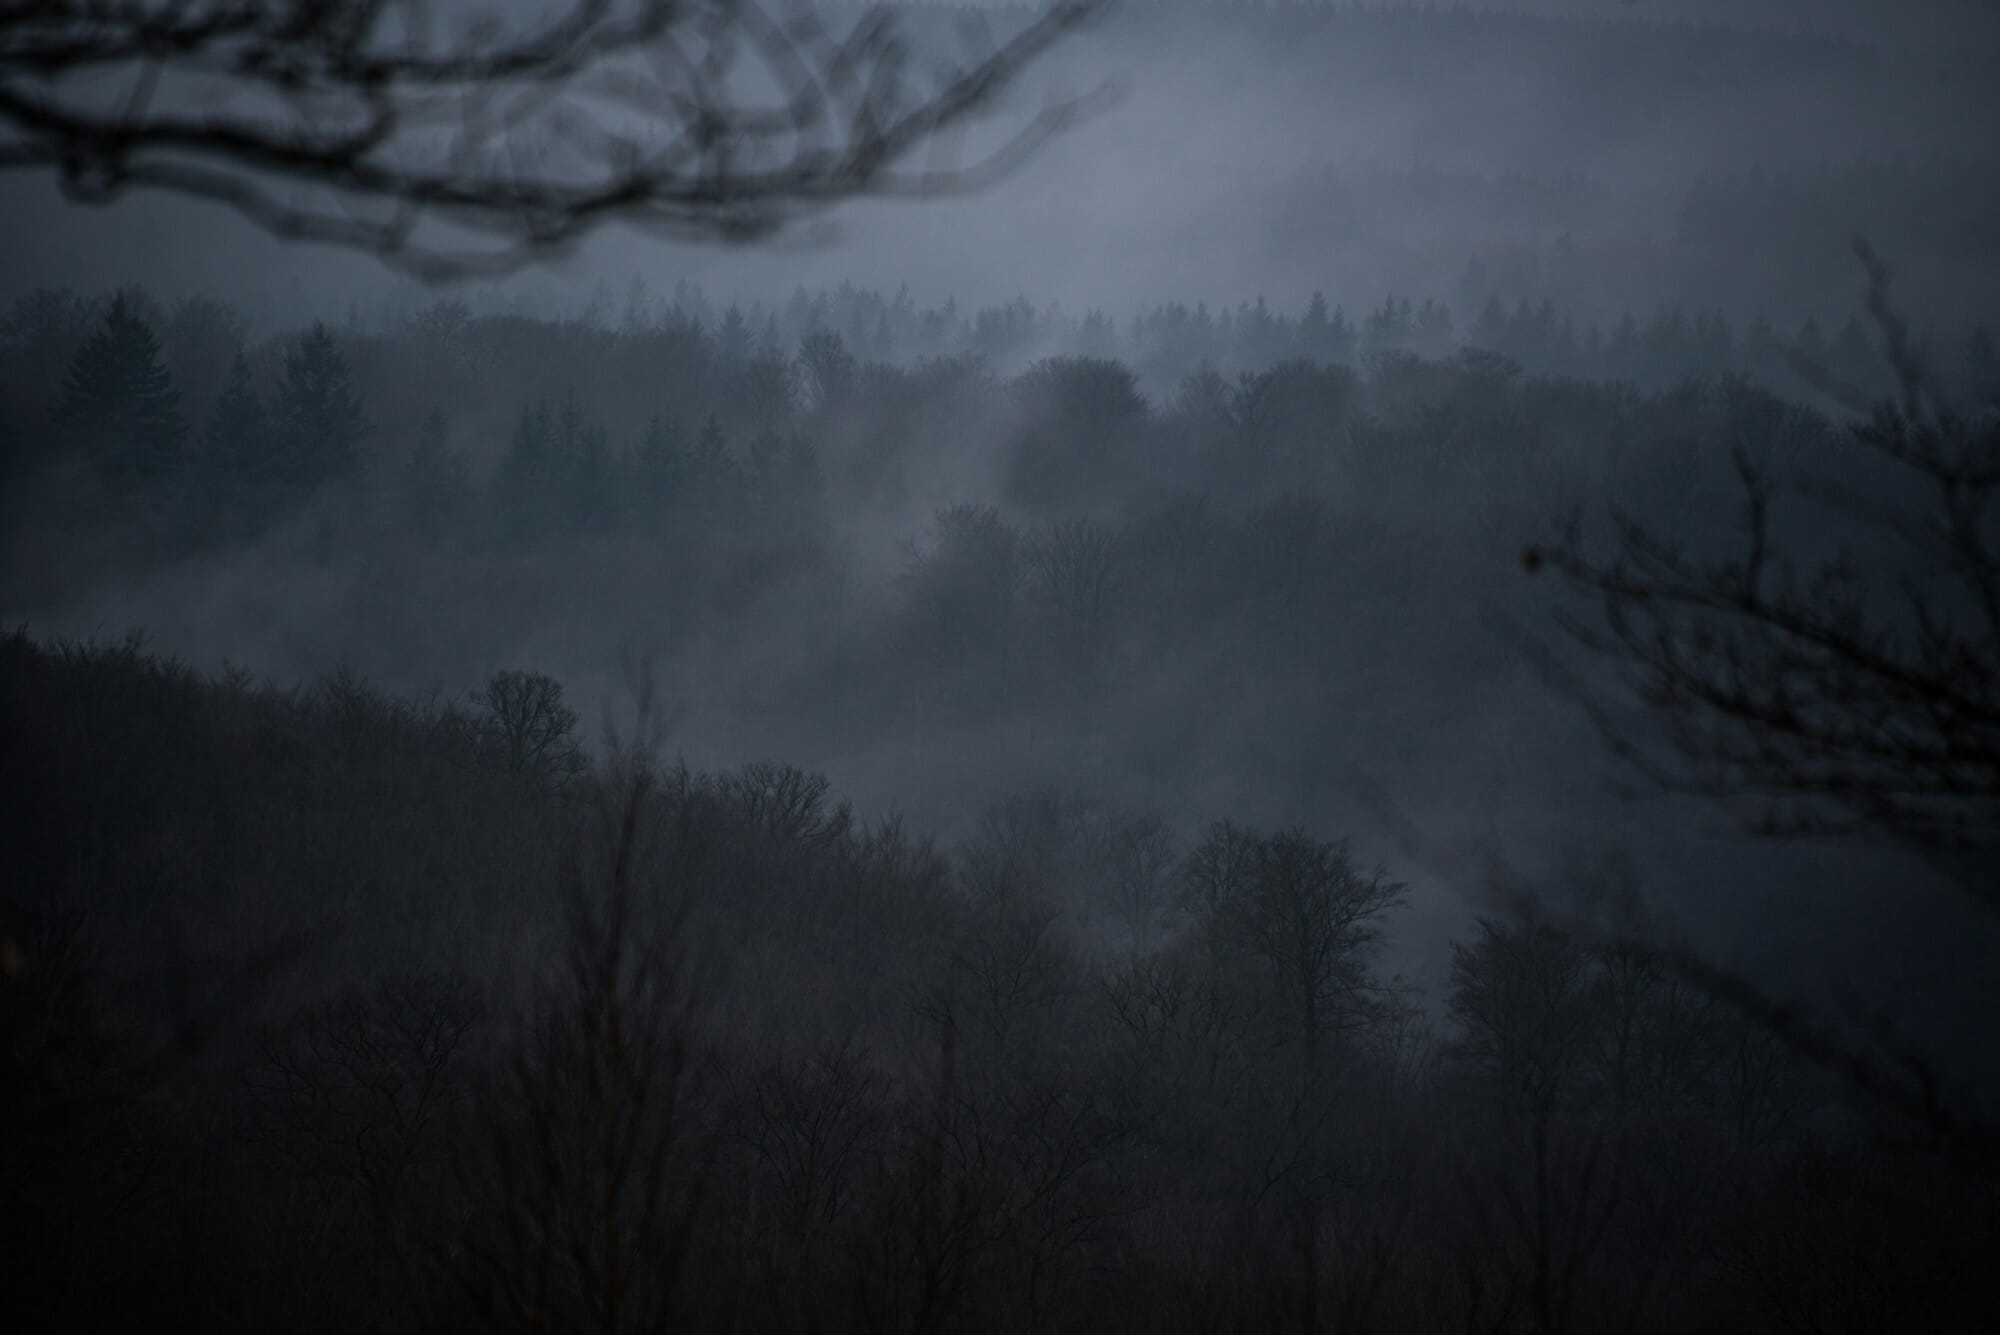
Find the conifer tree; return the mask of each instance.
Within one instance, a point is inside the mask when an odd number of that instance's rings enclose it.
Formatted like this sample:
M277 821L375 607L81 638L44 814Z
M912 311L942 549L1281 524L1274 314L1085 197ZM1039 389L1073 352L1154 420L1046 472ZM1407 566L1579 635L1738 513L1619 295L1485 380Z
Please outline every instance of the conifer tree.
M1315 290L1299 325L1300 352L1309 360L1323 362L1331 359L1331 328L1328 307L1322 292Z
M182 464L186 428L172 380L161 359L160 344L149 326L138 316L126 292L116 295L102 325L90 335L71 363L65 377L58 419L75 443L106 478L125 485L143 485L175 474Z
M225 541L254 537L268 517L278 461L272 424L267 409L255 391L248 362L239 352L233 360L228 380L212 409L203 437L191 507L197 522L212 526L216 536Z
M355 480L363 463L362 443L372 434L343 356L325 325L317 324L286 357L285 371L273 407L281 450L280 482L301 494L331 483Z
M464 457L448 445L449 425L443 413L434 407L424 418L402 474L403 498L410 520L424 539L433 540L458 522L472 497L469 473Z
M690 470L697 504L710 519L725 519L733 510L739 487L740 478L737 462L730 452L724 430L716 417L709 415L694 449Z
M616 508L616 487L605 428L588 415L574 389L568 389L558 406L554 420L562 519L571 532L588 532L608 524Z
M537 401L523 410L507 448L492 477L490 493L494 522L502 538L523 544L538 539L546 528L545 503L553 482L550 411L546 401Z
M212 411L202 442L208 470L225 486L236 489L265 485L274 480L275 455L271 419L253 386L251 370L246 359L240 353L234 358L227 382Z
M495 517L502 534L515 542L533 543L557 531L583 532L610 521L616 506L616 480L612 471L605 429L589 417L572 388L554 404L541 400L525 410L492 482Z
M641 532L654 532L664 523L670 510L682 502L693 464L678 421L671 417L654 416L640 441L631 449L626 465L629 512Z

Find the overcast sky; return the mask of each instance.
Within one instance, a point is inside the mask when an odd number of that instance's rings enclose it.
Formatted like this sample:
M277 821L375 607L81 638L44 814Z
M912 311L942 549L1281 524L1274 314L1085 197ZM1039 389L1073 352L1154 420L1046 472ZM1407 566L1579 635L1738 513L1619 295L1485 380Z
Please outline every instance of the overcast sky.
M693 278L718 299L781 297L803 283L909 284L918 301L1000 302L1017 295L1121 314L1163 300L1299 304L1315 288L1357 307L1391 292L1448 297L1470 254L1499 247L1546 249L1562 237L1629 251L1631 272L1593 281L1607 307L1657 302L1689 183L1714 175L1835 169L1861 162L1987 165L1992 156L1983 127L2000 122L2000 99L1986 75L1994 6L1952 0L1898 6L1831 0L1719 4L1704 0L1543 0L1518 9L1598 16L1615 32L1618 70L1594 69L1569 25L1496 24L1480 39L1427 55L1420 39L1334 12L1306 11L1282 30L1214 8L1184 21L1135 3L1028 75L1013 113L1043 97L1118 81L1128 95L999 187L965 200L850 205L752 251L666 244L612 229L570 259L472 297L531 292L542 303L583 303L599 282L621 292L639 274L658 292ZM0 177L9 244L0 253L0 296L51 283L95 292L136 278L167 297L200 290L238 302L268 325L430 299L365 258L280 244L211 206L135 195L105 209L67 204L44 175ZM1586 183L1568 203L1505 210L1496 184L1518 176ZM1940 291L1991 294L1994 276L1906 254L1914 281ZM1785 249L1788 219L1748 228L1749 248ZM1745 290L1734 277L1686 296L1720 302ZM1734 17L1698 41L1679 19ZM1806 28L1859 35L1829 44L1788 35ZM1798 306L1796 283L1756 300ZM1411 184L1410 173L1442 175L1445 186ZM1852 284L1827 276L1849 302Z

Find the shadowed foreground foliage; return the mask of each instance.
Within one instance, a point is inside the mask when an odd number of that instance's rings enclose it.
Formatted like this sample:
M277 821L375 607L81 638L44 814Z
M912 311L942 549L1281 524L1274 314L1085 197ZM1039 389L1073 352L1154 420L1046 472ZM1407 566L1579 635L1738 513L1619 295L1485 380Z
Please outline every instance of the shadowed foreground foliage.
M507 689L472 710L390 700L345 675L290 692L200 676L137 646L43 645L17 634L0 643L0 1043L0 1188L17 1330L136 1326L170 1309L186 1324L296 1329L1221 1330L1970 1330L1985 1302L1977 1264L2000 1241L1991 1161L1860 1114L1784 1045L1650 954L1532 919L1487 921L1457 949L1435 1036L1417 997L1376 969L1376 943L1396 929L1397 885L1308 831L1172 830L1103 806L1023 794L953 852L830 803L825 780L776 764L699 776L627 747L559 782L496 757L490 734Z

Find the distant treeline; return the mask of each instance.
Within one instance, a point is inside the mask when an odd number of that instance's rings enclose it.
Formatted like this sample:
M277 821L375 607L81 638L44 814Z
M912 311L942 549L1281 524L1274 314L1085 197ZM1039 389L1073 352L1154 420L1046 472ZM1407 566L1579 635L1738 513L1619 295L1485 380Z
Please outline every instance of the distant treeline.
M692 288L657 302L635 284L621 318L601 309L571 322L482 315L445 301L388 334L326 327L252 343L235 311L198 298L162 310L139 290L96 301L44 290L16 303L0 329L0 401L10 490L85 529L132 520L173 551L251 540L322 494L342 494L380 525L454 542L519 547L562 533L628 531L662 537L762 530L807 541L831 511L899 510L905 495L936 496L926 479L972 465L991 499L1029 515L1096 513L1160 485L1242 496L1391 472L1520 473L1530 459L1641 459L1649 441L1703 435L1724 378L1800 383L1793 367L1867 392L1879 377L1876 342L1857 320L1829 337L1812 321L1786 337L1761 321L1738 333L1722 317L1670 310L1583 332L1549 305L1487 303L1467 322L1438 301L1395 300L1353 317L1315 295L1295 317L1258 302L1221 310L1164 305L1124 325L1020 302L968 313L849 287L798 294L784 308L716 311ZM1939 377L1978 402L2000 383L1992 339L1981 329Z
M1099 309L1076 311L1020 296L1001 304L964 309L954 300L922 307L903 288L892 294L847 284L797 291L785 302L718 305L697 286L684 283L658 297L636 276L619 299L604 284L575 319L585 325L632 334L656 326L710 338L726 360L750 350L793 350L814 333L836 333L856 358L907 365L936 358L978 358L998 374L1014 373L1051 354L1123 360L1150 387L1168 388L1205 367L1232 374L1300 360L1359 366L1372 356L1404 352L1437 359L1463 347L1498 353L1530 373L1633 382L1656 389L1690 376L1747 374L1788 392L1805 388L1794 366L1799 357L1860 387L1875 388L1884 374L1878 342L1859 309L1834 326L1811 317L1784 326L1764 317L1738 323L1719 312L1663 305L1603 323L1581 319L1549 299L1514 296L1532 275L1518 263L1476 258L1459 277L1452 297L1400 295L1374 305L1347 306L1314 291L1287 310L1260 297L1231 305L1166 301L1121 320ZM1992 338L1982 324L1958 335L1941 368L1950 378L1983 373ZM472 309L446 303L412 320L465 320Z
M1398 305L1355 327L1313 306L1302 319L1232 312L1231 336L1353 338L1362 365L1302 357L1235 374L1199 367L1150 397L1124 361L1081 355L1045 356L1006 376L973 356L933 357L902 365L857 354L837 327L817 326L789 350L764 340L740 310L712 327L693 315L621 328L436 309L391 335L320 327L251 344L225 307L195 301L158 312L130 292L107 305L48 297L37 308L76 315L72 338L11 344L1 365L13 428L1 573L8 614L45 621L142 572L172 572L185 558L262 551L291 569L431 571L441 585L368 576L338 614L356 619L350 633L290 609L278 615L315 638L348 636L406 663L410 682L459 682L478 643L499 646L564 623L609 655L612 630L671 657L712 645L773 646L729 684L749 727L838 745L911 726L1001 726L1132 750L1106 761L1166 776L1157 738L1293 775L1301 790L1327 781L1365 733L1398 728L1389 709L1356 723L1331 683L1372 691L1355 637L1421 658L1436 678L1488 683L1510 670L1484 647L1450 646L1456 611L1410 612L1519 583L1515 556L1567 498L1610 497L1682 534L1732 522L1727 443L1747 440L1775 463L1824 455L1841 434L1830 418L1735 378L1684 379L1664 389L1525 373L1503 355L1465 347L1436 358L1392 348L1440 309ZM1213 711L1165 727L1142 690L1175 663L1172 687L1246 715L1224 728ZM894 312L899 304L850 292L826 316ZM615 601L591 618L579 598Z
M77 343L13 343L2 363L14 430L1 571L9 614L45 621L140 572L169 572L189 556L260 551L283 563L366 575L339 609L352 638L402 662L415 683L458 682L477 652L571 625L581 654L630 637L667 656L741 650L725 706L761 734L819 738L829 749L914 726L1016 727L1103 750L1103 762L1162 777L1255 760L1304 791L1332 783L1345 754L1406 730L1393 709L1351 714L1338 684L1380 695L1356 642L1426 664L1425 708L1456 709L1513 669L1491 646L1456 640L1467 601L1518 596L1518 554L1568 501L1611 501L1691 541L1727 533L1738 512L1729 450L1741 445L1779 469L1840 458L1837 422L1738 377L1683 378L1663 388L1527 373L1503 355L1466 346L1434 358L1382 344L1347 362L1298 358L1234 375L1200 367L1153 396L1124 361L1049 355L1008 376L967 355L897 363L858 355L834 322L900 308L850 291L790 350L764 340L740 310L711 327L694 315L622 328L435 309L391 335L321 327L248 345L226 309L198 301L151 312L139 296L61 307L87 316ZM1231 336L1301 337L1412 338L1441 308L1397 305L1371 322L1231 312ZM286 609L280 620L345 643L325 618ZM1666 322L1660 329L1715 339L1716 325ZM1183 696L1207 702L1189 715L1160 704ZM377 577L422 568L437 584Z
M588 306L565 320L485 313L450 299L371 331L353 324L255 340L243 314L224 304L195 296L164 306L138 287L95 298L44 288L17 299L0 319L0 433L16 476L69 447L90 451L91 420L106 413L140 413L136 450L159 456L137 470L178 471L203 454L227 453L278 420L323 413L352 419L326 431L414 440L435 408L448 419L560 396L566 388L603 384L585 403L621 431L642 430L659 411L697 437L711 415L727 426L765 428L829 400L821 379L869 371L871 389L888 389L880 374L956 362L965 374L1012 378L1053 357L1121 362L1158 410L1212 372L1230 379L1296 362L1361 368L1408 354L1435 361L1465 350L1496 355L1531 375L1628 382L1655 391L1685 379L1739 374L1787 394L1830 381L1870 394L1886 387L1879 342L1859 312L1831 329L1811 317L1789 328L1668 305L1609 324L1583 323L1548 300L1503 299L1510 283L1476 259L1459 280L1453 302L1404 296L1352 311L1314 292L1292 313L1259 299L1228 306L1166 302L1124 320L1019 298L991 307L920 306L905 289L889 294L848 284L795 293L786 303L719 306L687 282L660 296L635 276L620 298L602 283ZM1991 332L1984 325L1928 349L1941 387L1979 401L1999 375ZM356 375L366 404L343 400ZM623 364L636 373L622 383L605 372ZM651 397L644 409L630 403L637 384ZM513 362L530 345L548 355Z

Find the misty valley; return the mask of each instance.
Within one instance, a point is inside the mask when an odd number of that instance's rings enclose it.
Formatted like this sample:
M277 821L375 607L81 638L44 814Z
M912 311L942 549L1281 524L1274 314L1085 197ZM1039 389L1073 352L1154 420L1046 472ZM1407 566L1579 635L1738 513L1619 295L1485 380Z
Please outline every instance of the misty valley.
M1992 1327L2000 1223L2000 503L1995 172L1958 112L1990 102L1965 51L1900 46L1835 5L1814 34L1775 0L1761 24L1692 5L1689 19L1352 6L1133 6L1039 55L1067 77L1132 60L1223 117L1213 142L1161 113L1068 124L1016 176L888 222L880 250L805 245L730 212L711 228L733 251L552 249L556 268L436 285L347 274L312 245L350 234L231 204L259 228L227 276L167 212L153 268L97 250L63 272L61 220L93 203L78 183L0 266L0 1317L13 1330L1211 1332L1969 1332ZM1244 132L1224 92L1244 70L1288 116L1378 127L1365 152ZM303 20L316 77L386 88L411 70ZM34 125L7 102L35 20L0 14L0 130ZM1136 168L1164 132L1209 176L1177 195ZM149 53L241 36L153 17L133 29ZM903 13L913 39L1024 17ZM369 174L337 154L309 170L348 188ZM673 207L737 204L718 175ZM1989 31L1940 1L1935 36ZM1041 168L1072 184L1032 219Z

